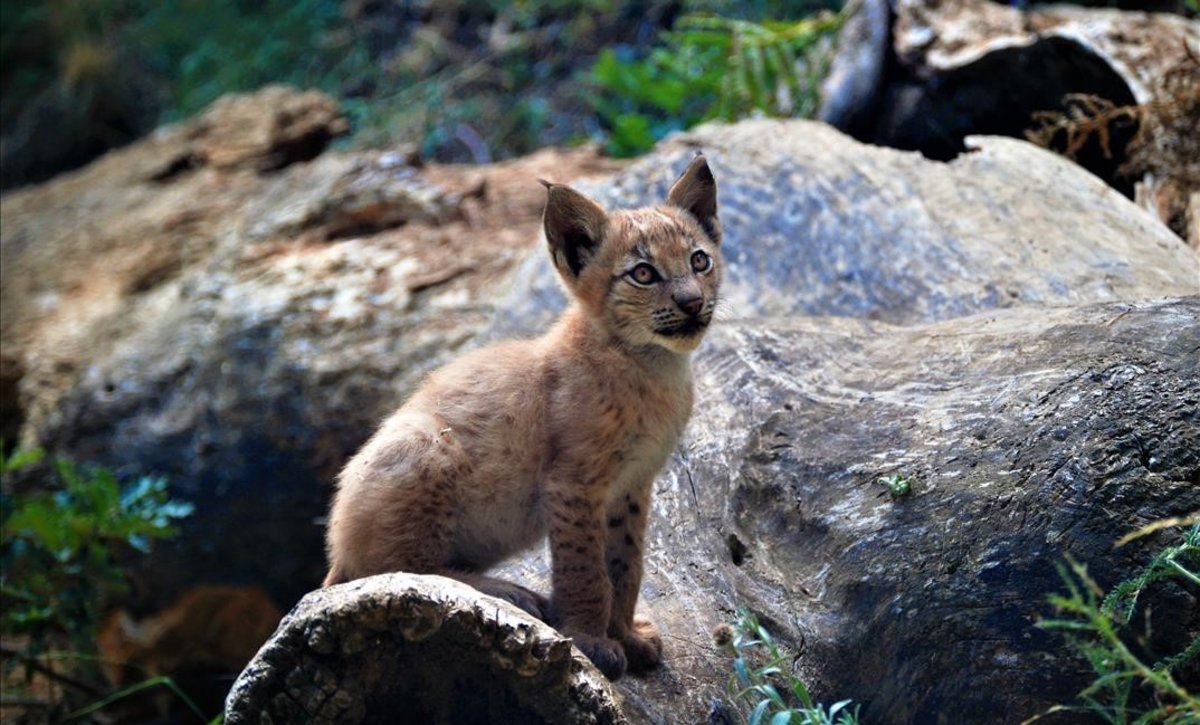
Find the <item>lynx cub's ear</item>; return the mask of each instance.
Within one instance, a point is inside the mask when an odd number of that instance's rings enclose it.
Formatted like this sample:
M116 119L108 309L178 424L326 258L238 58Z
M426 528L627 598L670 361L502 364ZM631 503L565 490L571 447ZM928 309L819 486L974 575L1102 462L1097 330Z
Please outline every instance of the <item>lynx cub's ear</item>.
M715 179L703 154L698 153L669 191L667 202L692 214L707 234L715 243L720 244L722 237L721 225L717 215L717 191Z
M606 212L595 202L567 186L541 181L548 188L548 196L543 219L544 229L554 263L564 277L568 279L578 278L583 268L597 251L607 227L608 220Z

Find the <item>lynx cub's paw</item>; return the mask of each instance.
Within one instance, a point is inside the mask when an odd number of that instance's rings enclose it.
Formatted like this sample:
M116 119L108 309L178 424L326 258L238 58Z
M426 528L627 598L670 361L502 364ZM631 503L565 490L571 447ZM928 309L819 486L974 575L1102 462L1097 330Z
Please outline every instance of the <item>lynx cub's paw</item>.
M626 655L620 643L612 639L579 634L570 635L576 647L582 651L605 676L611 680L617 680L625 671L627 667Z
M641 672L655 668L661 663L663 647L661 638L652 622L642 617L635 617L632 629L621 638L628 664L628 669L632 672Z

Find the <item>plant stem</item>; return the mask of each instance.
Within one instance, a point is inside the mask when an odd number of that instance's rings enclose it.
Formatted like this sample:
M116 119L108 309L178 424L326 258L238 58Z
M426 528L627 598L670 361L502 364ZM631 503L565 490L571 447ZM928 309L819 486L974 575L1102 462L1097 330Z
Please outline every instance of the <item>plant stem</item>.
M161 685L166 687L179 697L198 718L203 723L208 723L208 720L196 704L184 693L179 688L171 678L166 676L158 676L118 691L91 704L67 715L62 722L66 722L78 719L98 711L115 702L141 692Z
M56 681L82 691L91 696L98 697L102 695L102 691L93 685L70 676L58 672L51 667L44 664L25 652L9 647L0 645L0 654L9 657L13 657L19 660L28 667Z

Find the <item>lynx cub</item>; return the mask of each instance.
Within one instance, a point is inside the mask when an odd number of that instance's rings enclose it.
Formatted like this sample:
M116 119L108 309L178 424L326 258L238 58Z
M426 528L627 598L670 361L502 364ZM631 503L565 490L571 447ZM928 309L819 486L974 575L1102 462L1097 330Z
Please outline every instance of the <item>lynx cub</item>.
M330 567L325 586L384 572L436 573L459 579L486 593L506 599L561 629L609 678L658 665L663 645L651 622L633 616L643 572L643 549L652 483L676 445L692 409L690 358L712 318L722 271L715 181L704 157L698 154L670 190L665 206L609 213L570 187L549 183L543 223L551 257L574 302L547 334L535 340L505 342L478 350L433 373L400 410L389 418L340 473L327 534ZM485 569L541 540L549 532L553 591L550 601L513 583L481 575Z

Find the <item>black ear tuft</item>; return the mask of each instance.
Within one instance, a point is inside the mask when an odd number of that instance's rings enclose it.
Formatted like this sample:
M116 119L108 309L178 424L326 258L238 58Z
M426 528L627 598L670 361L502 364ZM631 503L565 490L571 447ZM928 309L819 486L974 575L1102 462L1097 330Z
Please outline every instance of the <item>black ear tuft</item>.
M717 213L717 189L715 179L703 153L698 153L671 188L667 199L668 203L691 213L711 239L719 244L722 238L722 232Z
M607 215L601 207L590 199L567 186L543 182L549 191L543 221L546 236L554 262L564 277L577 278L600 244L607 225Z

